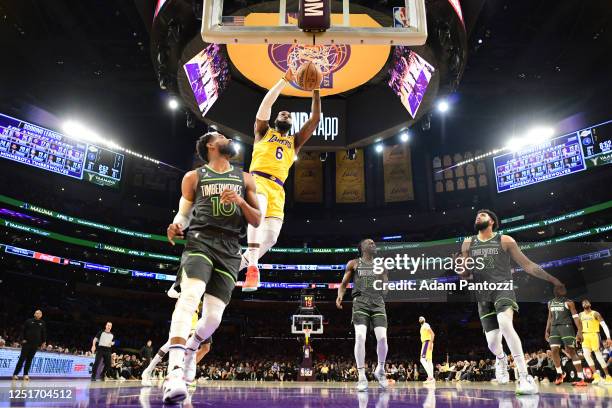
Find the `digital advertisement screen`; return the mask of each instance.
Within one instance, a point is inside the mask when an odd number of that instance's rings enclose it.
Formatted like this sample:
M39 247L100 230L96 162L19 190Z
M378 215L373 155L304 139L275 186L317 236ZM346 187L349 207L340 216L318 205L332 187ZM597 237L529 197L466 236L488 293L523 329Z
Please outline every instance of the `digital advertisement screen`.
M229 80L229 71L227 61L221 52L219 44L211 44L184 65L184 68L196 101L203 116L209 111L227 85Z
M503 192L585 170L586 166L577 132L571 134L555 138L536 146L532 146L519 151L498 156L493 159L498 192Z
M104 186L118 187L121 179L124 155L93 145L89 145L48 129L8 116L0 114L0 157L67 176Z
M389 72L390 76L389 85L413 118L415 117L425 94L434 71L434 67L414 52L407 47L397 46L394 52L394 61Z
M91 368L94 361L93 357L80 356L68 354L38 351L33 360L30 369L30 375L36 377L66 377L89 378L91 375ZM11 377L19 358L21 349L5 348L0 348L0 378Z
M612 164L612 121L607 122L578 132L580 138L586 165L589 168L605 165Z

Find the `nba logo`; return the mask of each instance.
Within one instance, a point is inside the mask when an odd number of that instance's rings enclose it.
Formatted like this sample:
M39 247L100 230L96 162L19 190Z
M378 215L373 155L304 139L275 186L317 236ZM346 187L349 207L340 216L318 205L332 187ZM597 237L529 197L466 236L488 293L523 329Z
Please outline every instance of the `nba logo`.
M393 27L408 27L409 25L405 7L393 7L393 21L394 19Z

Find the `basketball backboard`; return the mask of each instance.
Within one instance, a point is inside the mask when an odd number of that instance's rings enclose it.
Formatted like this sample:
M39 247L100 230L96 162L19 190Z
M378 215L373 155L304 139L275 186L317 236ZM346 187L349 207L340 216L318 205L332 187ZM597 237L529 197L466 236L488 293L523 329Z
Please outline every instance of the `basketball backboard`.
M309 334L323 334L323 315L292 315L292 324L291 329L292 334L305 334L305 330L309 330Z
M367 24L360 23L364 16L369 17L370 9L359 5L350 5L349 0L336 1L326 0L317 1L307 0L292 1L282 0L260 3L237 10L233 7L224 7L224 0L203 0L202 37L205 42L223 44L280 44L325 45L357 44L370 45L403 45L412 46L423 45L427 38L425 0L405 0L403 7L385 7L378 2L376 9L371 9L372 13L376 13L384 16L385 23ZM331 26L323 32L306 32L298 27L298 20L309 12L313 14L324 13Z

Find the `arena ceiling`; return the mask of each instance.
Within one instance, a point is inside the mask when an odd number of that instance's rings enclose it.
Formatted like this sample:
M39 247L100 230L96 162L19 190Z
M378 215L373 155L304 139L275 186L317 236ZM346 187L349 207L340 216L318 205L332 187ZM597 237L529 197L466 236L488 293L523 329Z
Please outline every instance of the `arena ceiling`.
M130 147L146 152L167 162L187 166L190 160L194 139L204 128L186 129L183 113L170 113L166 107L166 93L160 89L151 59L149 34L153 5L144 0L83 1L73 0L42 2L31 0L14 0L0 3L0 45L5 53L0 70L0 110L55 129L68 116L78 116ZM608 94L612 91L608 51L612 45L612 10L604 0L586 2L542 0L502 1L463 0L463 6L469 38L467 64L461 83L453 97L455 102L445 125L434 117L431 129L422 140L424 148L434 149L442 143L487 143L495 132L540 118L560 119L573 113L589 110L606 110L609 105Z

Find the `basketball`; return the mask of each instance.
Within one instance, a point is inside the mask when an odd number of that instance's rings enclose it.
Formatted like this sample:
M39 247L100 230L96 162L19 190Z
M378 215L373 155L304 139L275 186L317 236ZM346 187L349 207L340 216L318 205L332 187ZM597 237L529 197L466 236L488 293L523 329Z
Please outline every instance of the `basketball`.
M311 60L301 65L296 74L296 81L298 85L303 89L307 91L311 91L319 87L322 80L322 74L319 68Z

